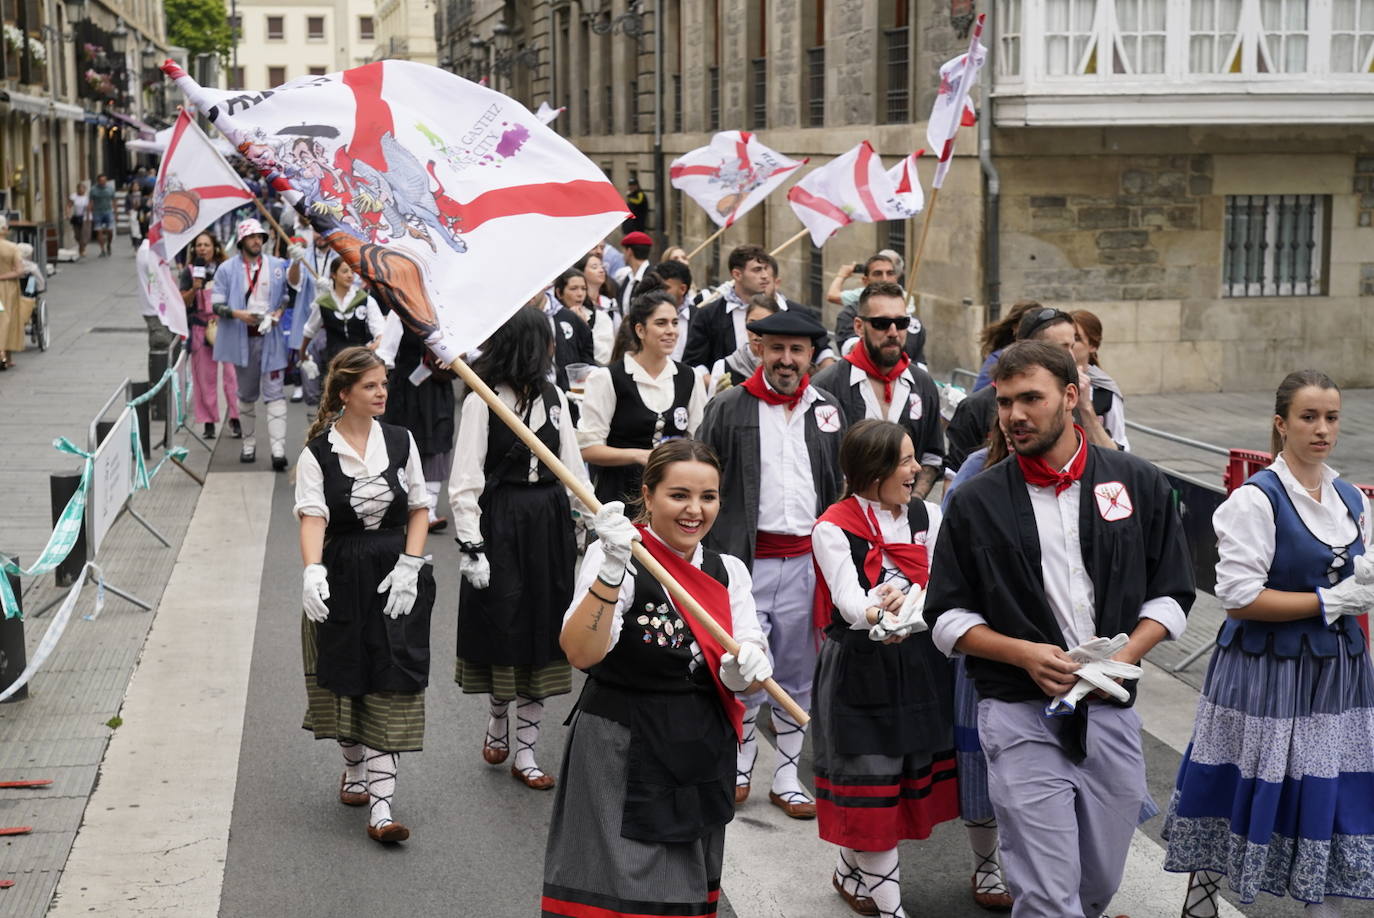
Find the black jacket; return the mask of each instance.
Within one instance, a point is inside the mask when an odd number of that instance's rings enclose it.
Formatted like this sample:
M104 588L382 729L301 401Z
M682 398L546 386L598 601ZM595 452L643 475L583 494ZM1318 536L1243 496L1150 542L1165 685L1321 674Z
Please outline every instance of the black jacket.
M938 389L928 373L913 364L905 371L911 387L908 403L902 412L899 421L911 437L918 462L925 455L932 454L943 458L945 453L944 437L942 433ZM866 417L866 406L861 387L868 384L867 377L856 384L850 382L854 366L847 360L841 359L813 376L812 384L832 394L842 406L848 426Z
M968 454L986 445L990 429L997 412L995 387L989 385L975 392L963 400L956 408L946 430L947 448L945 455L945 468L951 472L958 472Z

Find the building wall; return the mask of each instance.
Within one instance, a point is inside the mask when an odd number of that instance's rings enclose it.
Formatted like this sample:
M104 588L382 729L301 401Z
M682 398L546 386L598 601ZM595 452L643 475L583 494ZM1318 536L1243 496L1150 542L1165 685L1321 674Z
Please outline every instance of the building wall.
M347 47L346 36L356 35L356 22L346 21L339 11L347 9L347 0L304 0L286 5L262 0L238 0L238 11L242 21L240 42L237 49L237 65L242 68L244 88L259 90L278 85L270 76L272 68L282 68L285 82L309 75L313 69L321 73L331 72L342 66L340 47ZM268 39L268 18L283 17L284 30L282 39ZM308 18L320 17L324 19L323 38L308 39Z
M421 0L384 0L376 5L377 29L377 38L372 55L378 59L398 59L411 60L432 65L436 63L435 24L433 14L425 2Z

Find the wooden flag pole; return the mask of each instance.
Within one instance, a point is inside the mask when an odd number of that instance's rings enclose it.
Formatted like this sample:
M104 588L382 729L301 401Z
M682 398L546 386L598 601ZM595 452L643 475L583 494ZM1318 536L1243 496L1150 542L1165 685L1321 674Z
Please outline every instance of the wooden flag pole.
M804 228L796 234L782 243L770 252L771 256L775 257L787 248L807 234L809 230ZM702 308L719 299L724 296L723 286L715 291L710 295L697 304L696 308Z
M689 261L703 250L726 231L729 226L722 226L709 236L699 245L684 257Z
M769 253L774 257L778 256L782 252L793 244L801 239L809 233L809 229L804 228L782 243Z
M259 211L289 248L291 243L290 238L279 224L266 209L258 198L255 195L253 199L255 205ZM302 260L301 264L318 284L320 278L309 264Z
M601 503L595 496L496 394L462 359L457 359L450 366L471 390L479 395L491 410L531 451L593 513L600 511ZM663 585L678 607L690 615L695 627L702 628L720 643L727 653L738 655L739 645L641 544L635 543L632 547L634 560ZM807 725L810 716L771 678L762 683L765 690L798 724Z
M907 287L909 301L914 298L917 287L917 280L928 233L937 202L940 189L938 186L932 189L928 204L924 211L922 227L912 264L909 273Z

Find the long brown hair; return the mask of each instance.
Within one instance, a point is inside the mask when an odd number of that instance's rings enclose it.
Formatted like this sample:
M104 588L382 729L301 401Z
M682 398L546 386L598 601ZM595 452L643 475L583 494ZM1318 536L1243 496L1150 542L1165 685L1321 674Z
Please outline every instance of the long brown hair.
M1093 366L1101 366L1097 353L1103 339L1103 328L1100 318L1088 310L1081 309L1070 312L1078 332L1082 335L1091 349L1088 363Z
M1287 420L1294 396L1303 388L1314 387L1321 389L1334 389L1339 392L1339 387L1327 374L1311 369L1290 372L1283 380L1276 391L1274 413L1276 417ZM1276 459L1284 446L1284 439L1278 429L1277 419L1271 425L1271 452Z
M635 522L647 526L650 521L643 495L645 491L652 493L662 481L671 465L681 462L702 462L714 468L719 476L722 472L722 464L715 450L709 445L701 441L688 438L679 438L663 442L650 453L643 470L641 482L644 490L632 503L637 510Z
M323 386L322 396L315 420L307 432L305 440L309 443L326 431L343 413L342 393L355 384L369 371L377 367L385 367L384 362L368 347L354 346L340 351L329 363Z
M883 480L895 470L901 461L902 440L908 435L901 425L889 421L865 418L853 425L846 433L840 445L838 460L845 484L841 500L856 494Z
M1014 303L1003 317L996 322L988 324L982 331L980 337L981 354L985 358L994 351L1008 346L1015 338L1015 333L1024 314L1028 311L1042 306L1037 300L1023 299Z

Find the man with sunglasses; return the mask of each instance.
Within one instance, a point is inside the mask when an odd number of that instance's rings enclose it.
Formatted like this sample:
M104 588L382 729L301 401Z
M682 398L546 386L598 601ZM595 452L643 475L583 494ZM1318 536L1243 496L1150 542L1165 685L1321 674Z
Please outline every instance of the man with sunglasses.
M888 248L871 256L863 263L861 276L862 286L843 290L843 283L859 270L859 266L843 265L833 280L826 296L826 301L843 306L836 318L835 333L835 346L842 350L857 346L857 342L851 344L858 335L854 326L854 320L859 313L859 299L864 289L873 284L884 283L900 284L903 267L896 252ZM913 362L925 367L926 363L924 352L927 333L919 318L912 315L905 342L905 351Z
M817 374L813 383L836 397L849 424L868 418L897 422L907 430L922 467L915 484L915 497L926 497L943 467L944 445L940 422L938 389L928 373L913 363L906 349L912 318L906 314L905 292L893 282L871 283L860 292L857 314L851 322L859 343L841 360Z

